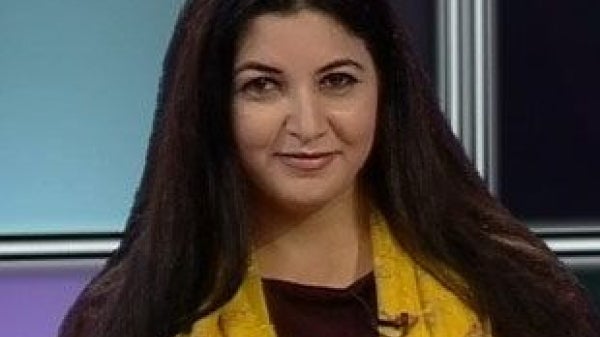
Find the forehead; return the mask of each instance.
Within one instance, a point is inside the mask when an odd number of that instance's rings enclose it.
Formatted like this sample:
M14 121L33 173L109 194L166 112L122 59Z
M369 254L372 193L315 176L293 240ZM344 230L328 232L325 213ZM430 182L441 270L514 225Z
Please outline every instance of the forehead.
M350 56L360 59L370 58L370 56L363 40L350 32L334 18L322 12L311 10L302 10L292 13L269 13L260 15L252 19L248 24L246 30L242 33L238 42L238 51L236 57L238 62L243 60L257 58L274 62L292 62L326 60L333 57Z

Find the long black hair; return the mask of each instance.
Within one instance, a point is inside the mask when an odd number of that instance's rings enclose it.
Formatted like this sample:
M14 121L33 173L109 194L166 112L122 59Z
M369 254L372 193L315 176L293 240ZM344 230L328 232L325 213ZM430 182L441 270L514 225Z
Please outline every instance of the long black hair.
M353 34L364 40L375 62L381 84L376 136L372 151L360 177L371 201L386 218L396 240L428 271L456 294L484 320L490 318L495 337L600 336L600 324L585 291L548 248L491 196L444 120L427 78L412 52L405 33L389 3L383 0L191 0L186 2L180 15L165 59L154 123L144 171L120 246L78 298L61 326L60 337L170 337L189 330L193 322L219 308L235 294L246 272L249 250L246 209L246 184L238 163L232 132L231 96L233 63L239 38L252 18L267 12L293 13L305 9L319 11L335 18Z

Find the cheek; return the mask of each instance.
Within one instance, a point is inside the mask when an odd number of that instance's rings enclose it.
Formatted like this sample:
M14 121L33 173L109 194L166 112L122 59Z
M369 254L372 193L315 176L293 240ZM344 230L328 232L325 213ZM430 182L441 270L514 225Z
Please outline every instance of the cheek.
M282 117L276 112L282 110L275 106L268 106L249 103L245 102L246 103L234 104L234 129L235 139L241 156L244 161L249 161L250 157L255 156L259 153L267 153L264 151L270 149L281 127L281 121Z
M358 100L353 101L344 108L340 109L337 116L334 120L338 122L333 126L337 129L336 131L342 141L353 148L357 152L369 152L374 138L377 116L377 100L375 94L373 96L369 95ZM364 153L362 155L367 156Z

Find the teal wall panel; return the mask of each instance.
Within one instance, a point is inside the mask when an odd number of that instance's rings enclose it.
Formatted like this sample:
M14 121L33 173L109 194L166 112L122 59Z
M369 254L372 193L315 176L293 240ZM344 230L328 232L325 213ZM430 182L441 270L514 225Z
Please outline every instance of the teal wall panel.
M80 0L32 1L2 0L0 4L0 234L118 231L122 228L141 174L155 103L163 56L182 0L106 0L100 1Z

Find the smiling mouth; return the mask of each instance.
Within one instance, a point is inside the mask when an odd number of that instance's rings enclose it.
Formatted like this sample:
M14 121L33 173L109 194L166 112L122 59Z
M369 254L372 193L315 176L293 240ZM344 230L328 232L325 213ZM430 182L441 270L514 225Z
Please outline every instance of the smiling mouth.
M287 166L302 171L314 171L323 169L328 166L339 152L335 151L330 151L328 152L290 152L278 153L274 154Z

